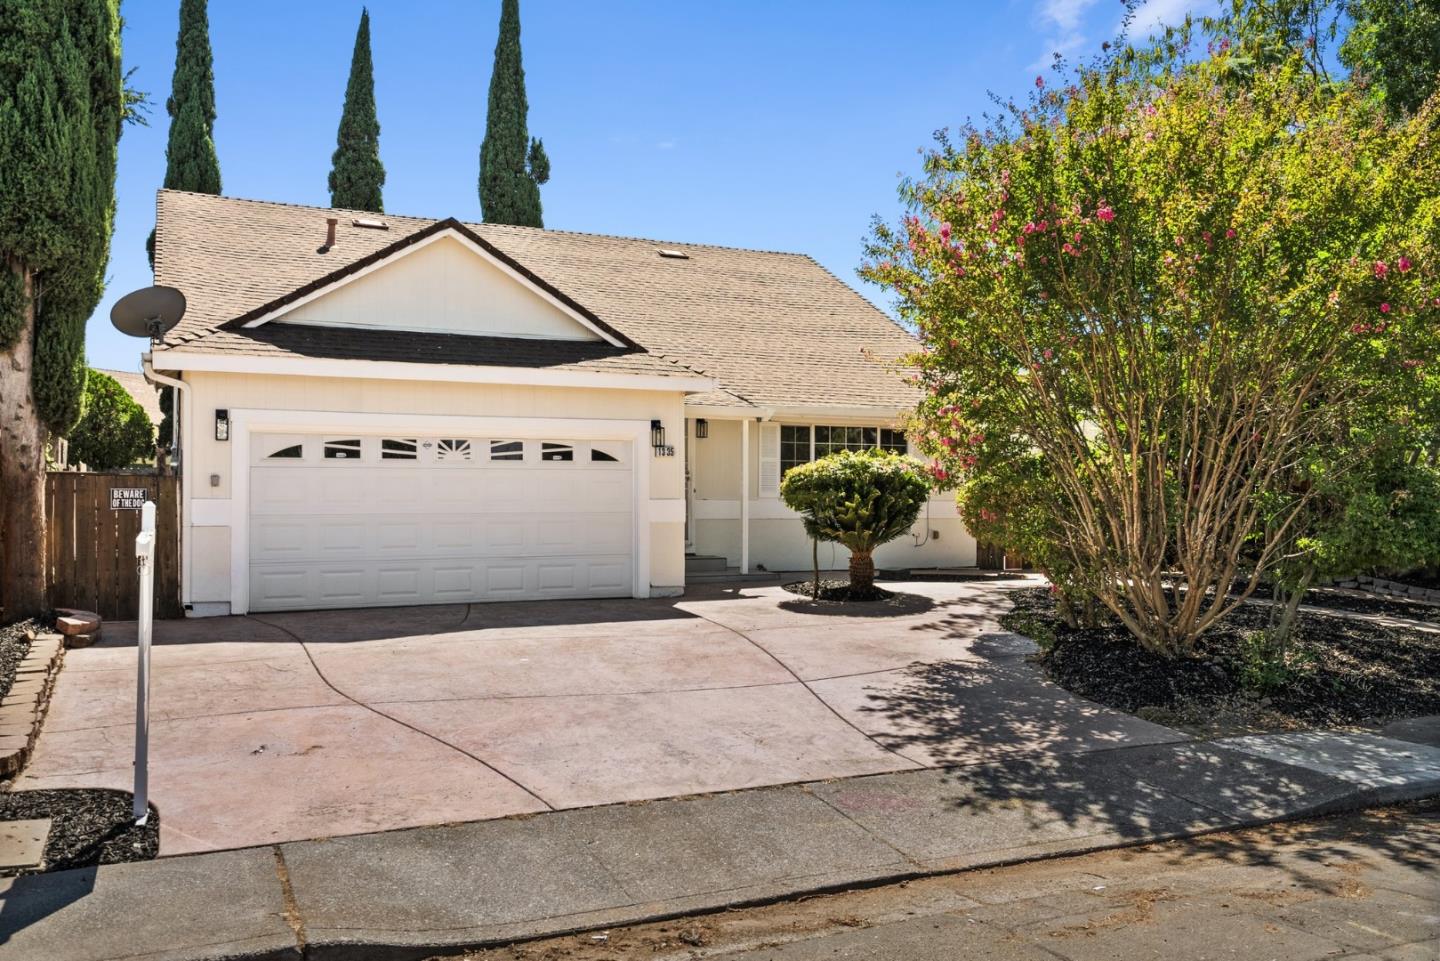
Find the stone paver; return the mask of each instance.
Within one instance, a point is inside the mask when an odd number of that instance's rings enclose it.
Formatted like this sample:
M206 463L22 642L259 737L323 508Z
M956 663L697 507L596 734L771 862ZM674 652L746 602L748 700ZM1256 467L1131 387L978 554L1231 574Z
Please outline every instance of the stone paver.
M44 859L44 848L51 826L51 818L29 819L0 821L0 869L30 868L40 865Z

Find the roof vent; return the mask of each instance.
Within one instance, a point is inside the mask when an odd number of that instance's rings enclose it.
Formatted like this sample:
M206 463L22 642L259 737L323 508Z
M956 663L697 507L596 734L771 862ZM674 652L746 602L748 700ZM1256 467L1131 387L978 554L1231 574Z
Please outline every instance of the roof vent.
M685 260L691 259L688 254L679 250L662 248L658 250L659 256L663 258Z
M388 224L382 220L370 218L360 218L352 221L353 226L361 228L384 230L388 230Z

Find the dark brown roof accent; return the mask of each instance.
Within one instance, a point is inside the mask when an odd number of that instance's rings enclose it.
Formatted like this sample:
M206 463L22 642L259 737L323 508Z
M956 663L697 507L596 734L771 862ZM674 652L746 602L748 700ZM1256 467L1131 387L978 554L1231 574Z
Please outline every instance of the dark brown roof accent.
M637 348L618 347L602 342L500 337L377 329L347 328L275 322L244 330L222 329L206 339L208 351L263 357L293 357L452 365L494 366L536 369L558 369L669 376L702 376L696 371ZM163 367L163 350L156 353L156 364Z

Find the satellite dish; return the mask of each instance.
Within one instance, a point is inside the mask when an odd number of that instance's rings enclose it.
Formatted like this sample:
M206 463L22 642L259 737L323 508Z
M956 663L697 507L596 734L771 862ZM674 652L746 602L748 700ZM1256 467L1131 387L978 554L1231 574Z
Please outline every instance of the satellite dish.
M157 340L179 323L186 310L186 300L181 290L166 286L152 286L132 291L121 298L113 305L110 316L112 323L119 331L130 336L149 337L152 341Z

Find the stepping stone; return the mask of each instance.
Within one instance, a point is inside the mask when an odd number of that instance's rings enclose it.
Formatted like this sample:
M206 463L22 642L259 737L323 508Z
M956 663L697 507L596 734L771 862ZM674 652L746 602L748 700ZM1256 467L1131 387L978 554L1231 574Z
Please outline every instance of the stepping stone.
M45 845L52 823L50 818L0 821L0 869L18 869L38 867L43 863Z
M101 626L101 618L96 614L92 612L70 609L61 609L56 622L56 630L63 635L70 635L89 634L98 632Z
M89 647L98 641L101 636L101 632L98 627L93 631L88 633L72 634L66 635L64 646L68 649L75 649Z
M1317 731L1311 732L1246 736L1217 740L1215 745L1322 773L1360 787L1374 790L1416 787L1431 784L1440 790L1440 748L1374 735Z

